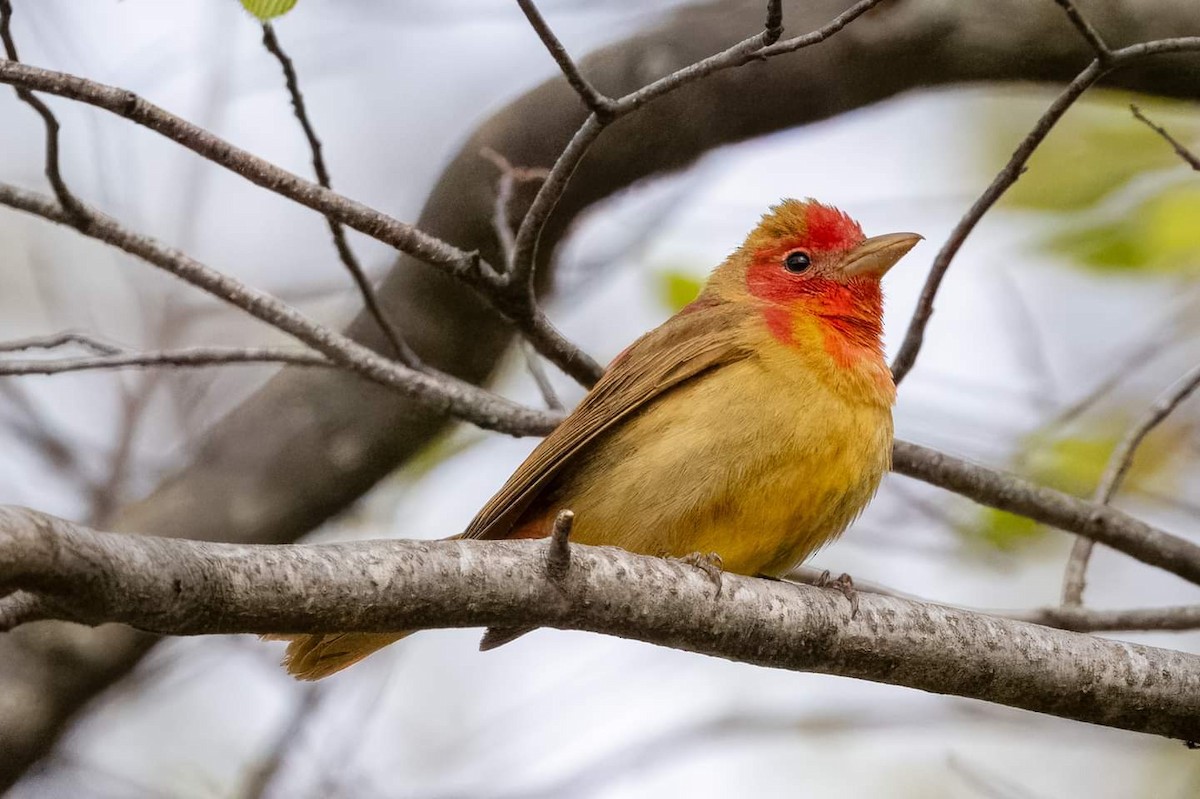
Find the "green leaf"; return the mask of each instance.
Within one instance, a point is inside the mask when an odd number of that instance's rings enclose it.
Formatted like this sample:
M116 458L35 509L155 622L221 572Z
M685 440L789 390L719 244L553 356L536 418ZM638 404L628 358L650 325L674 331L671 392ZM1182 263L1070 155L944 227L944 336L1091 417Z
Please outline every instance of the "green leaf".
M1188 184L1170 188L1125 212L1119 217L1088 225L1053 236L1047 243L1052 250L1069 256L1082 266L1104 272L1135 271L1139 270L1160 273L1200 272L1200 186Z
M260 20L264 22L283 15L292 9L296 4L297 0L241 0L243 7Z
M704 282L685 271L673 269L663 271L658 274L658 295L660 299L673 313L678 311L698 297Z

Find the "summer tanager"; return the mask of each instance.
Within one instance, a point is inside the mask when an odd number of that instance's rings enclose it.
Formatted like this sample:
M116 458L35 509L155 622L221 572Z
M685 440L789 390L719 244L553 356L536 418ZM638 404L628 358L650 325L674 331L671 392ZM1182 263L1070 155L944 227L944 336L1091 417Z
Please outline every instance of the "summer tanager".
M546 537L560 509L575 512L572 540L585 545L615 545L645 555L681 557L712 554L723 570L746 575L780 576L843 532L871 499L891 462L895 385L883 355L881 277L922 238L909 232L865 238L859 224L837 209L811 201L786 200L770 209L742 245L714 270L699 298L626 349L562 424L546 437L479 513L461 537L483 539ZM339 670L408 634L347 633L291 637L284 665L299 679L318 679ZM525 630L497 630L484 645L503 643Z

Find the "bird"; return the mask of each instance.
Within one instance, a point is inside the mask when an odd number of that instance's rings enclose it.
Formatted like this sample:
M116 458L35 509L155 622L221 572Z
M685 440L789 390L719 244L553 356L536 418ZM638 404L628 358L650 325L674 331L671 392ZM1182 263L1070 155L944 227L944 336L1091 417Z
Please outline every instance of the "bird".
M882 276L923 238L912 232L865 237L860 224L839 209L813 200L785 199L770 207L740 245L713 271L696 299L622 351L576 407L531 453L458 537L472 539L524 539L548 536L560 511L573 511L572 542L590 545L614 545L639 554L683 559L712 572L779 578L845 531L873 497L891 464L895 383L884 357ZM297 679L314 680L335 673L409 634L352 632L290 636L283 666ZM529 630L492 628L480 643L483 650L504 643Z

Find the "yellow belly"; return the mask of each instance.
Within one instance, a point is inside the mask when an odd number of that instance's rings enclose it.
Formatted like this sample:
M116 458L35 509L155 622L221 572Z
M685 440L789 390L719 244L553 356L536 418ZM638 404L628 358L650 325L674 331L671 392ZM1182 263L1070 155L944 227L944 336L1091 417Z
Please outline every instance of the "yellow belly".
M575 510L578 519L572 537L582 543L616 545L642 554L682 556L695 552L720 554L725 570L745 574L781 575L844 531L874 494L891 461L892 423L890 407L855 401L828 387L796 364L753 358L729 365L678 388L597 443L584 465L554 491L553 506Z

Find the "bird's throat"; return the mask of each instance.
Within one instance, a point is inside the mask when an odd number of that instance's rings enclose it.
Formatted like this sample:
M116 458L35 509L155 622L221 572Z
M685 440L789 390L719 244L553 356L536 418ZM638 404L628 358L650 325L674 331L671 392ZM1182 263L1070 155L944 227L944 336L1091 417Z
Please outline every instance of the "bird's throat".
M855 386L890 405L894 394L894 384L884 356L882 340L882 303L877 290L874 297L860 296L857 303L844 302L842 297L785 305L770 304L763 308L764 321L772 338L809 363L836 378L837 382Z

